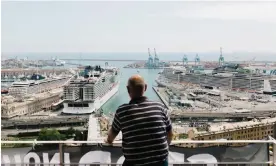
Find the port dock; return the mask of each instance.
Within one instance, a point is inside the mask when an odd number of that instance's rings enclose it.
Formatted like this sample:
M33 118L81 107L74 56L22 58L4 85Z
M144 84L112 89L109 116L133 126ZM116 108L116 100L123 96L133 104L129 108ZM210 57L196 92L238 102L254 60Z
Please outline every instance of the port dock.
M97 118L93 116L95 115L91 114L89 117L88 128L88 132L87 141L91 141L96 139L100 137L99 134L100 136L100 126Z
M166 88L162 87L153 87L153 89L156 93L160 99L166 106L170 111L170 116L172 120L186 120L191 118L196 119L204 118L208 119L212 119L216 118L221 119L232 119L236 120L260 118L269 117L276 117L276 106L275 108L276 103L272 101L268 103L260 103L244 101L240 100L220 101L220 99L213 96L202 98L199 95L199 98L186 96L192 100L182 99L177 99L182 97L181 96L175 97L169 96L169 94L183 93L184 96L185 93L191 94L190 89L186 92L180 90L182 89L172 91ZM178 105L180 104L185 104L185 106ZM173 103L170 106L169 102Z
M159 92L158 87L152 87L153 89L156 93L162 102L167 108L168 110L169 108L169 104L168 103L164 98Z

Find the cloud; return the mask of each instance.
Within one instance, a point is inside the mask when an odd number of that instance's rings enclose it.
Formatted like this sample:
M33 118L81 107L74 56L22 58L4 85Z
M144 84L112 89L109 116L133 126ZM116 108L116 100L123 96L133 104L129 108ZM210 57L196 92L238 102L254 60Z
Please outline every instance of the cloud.
M276 2L248 2L244 3L240 2L219 2L191 3L192 2L185 4L184 8L174 10L170 12L162 14L152 14L151 16L171 17L175 17L195 19L213 19L234 20L254 20L259 21L276 22Z

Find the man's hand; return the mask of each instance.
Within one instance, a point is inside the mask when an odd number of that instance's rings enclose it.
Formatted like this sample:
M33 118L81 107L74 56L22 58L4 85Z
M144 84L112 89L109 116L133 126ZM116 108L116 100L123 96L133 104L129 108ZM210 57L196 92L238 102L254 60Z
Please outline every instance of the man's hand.
M103 141L108 144L113 144L113 141L111 141L107 138Z
M112 144L115 138L118 134L117 132L117 134L113 132L112 128L110 128L108 132L108 135L105 141L106 143L111 144Z
M173 131L172 129L167 133L168 145L170 145L173 138L173 134L174 136Z

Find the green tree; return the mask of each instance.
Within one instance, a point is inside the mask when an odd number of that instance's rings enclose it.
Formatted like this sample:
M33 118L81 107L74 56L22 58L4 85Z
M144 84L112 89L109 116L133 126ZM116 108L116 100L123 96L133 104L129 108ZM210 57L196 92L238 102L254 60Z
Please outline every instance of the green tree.
M65 131L66 138L73 138L76 132L76 130L72 127L69 128L69 129Z
M188 138L188 134L184 133L180 133L179 135L179 139L187 139Z
M76 130L74 140L79 141L84 141L88 138L85 136L85 132L82 132L78 130Z
M58 130L54 129L50 129L44 128L43 130L42 128L40 132L37 140L46 141L64 140L66 139L66 136L64 134L60 134Z

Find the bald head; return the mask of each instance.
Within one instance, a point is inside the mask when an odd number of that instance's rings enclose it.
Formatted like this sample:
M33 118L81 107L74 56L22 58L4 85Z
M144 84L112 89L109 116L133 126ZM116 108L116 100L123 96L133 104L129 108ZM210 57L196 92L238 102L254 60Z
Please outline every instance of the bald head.
M143 78L139 75L134 75L130 77L128 81L128 87L127 85L128 92L131 98L134 98L143 96L143 95L146 90L147 86Z

